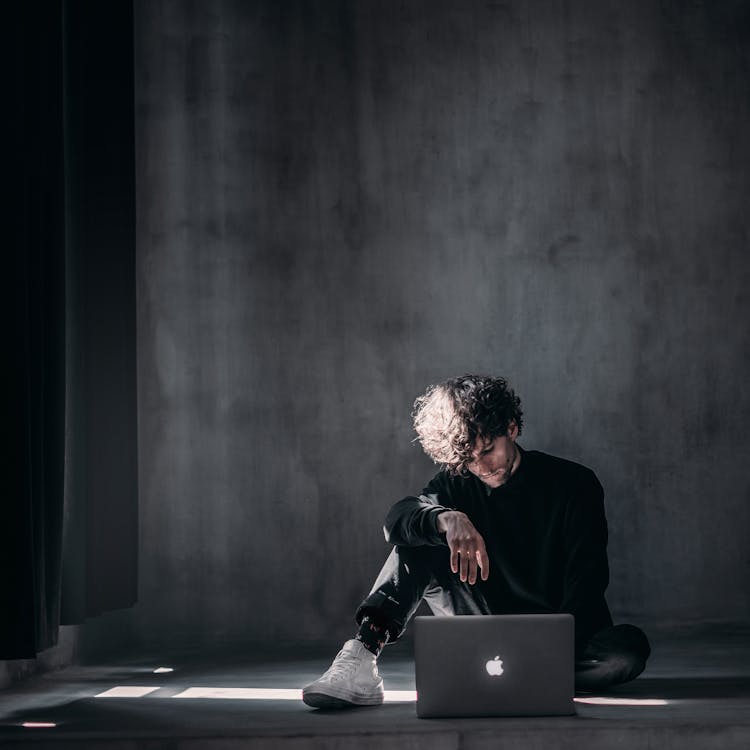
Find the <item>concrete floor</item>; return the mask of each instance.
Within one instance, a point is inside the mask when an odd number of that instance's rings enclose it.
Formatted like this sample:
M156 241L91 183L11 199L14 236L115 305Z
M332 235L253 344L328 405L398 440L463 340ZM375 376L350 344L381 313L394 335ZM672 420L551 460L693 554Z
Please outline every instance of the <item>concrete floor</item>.
M29 680L0 693L0 748L15 748L33 743L33 748L99 748L173 750L312 748L399 748L441 750L496 748L617 748L706 748L748 750L750 746L750 628L716 629L699 634L681 633L651 635L653 654L648 668L638 680L602 696L615 703L599 705L577 700L577 717L419 720L412 701L394 701L380 707L337 712L314 711L295 698L297 689L326 669L333 654L288 653L275 655L254 653L130 655L104 664L71 668ZM409 643L387 648L379 664L387 690L413 691L415 685ZM173 696L193 687L289 689L289 699L227 697L178 699ZM158 688L142 698L95 698L100 693L120 685ZM23 728L22 722L55 722L55 728ZM171 666L175 672L154 675L153 668Z

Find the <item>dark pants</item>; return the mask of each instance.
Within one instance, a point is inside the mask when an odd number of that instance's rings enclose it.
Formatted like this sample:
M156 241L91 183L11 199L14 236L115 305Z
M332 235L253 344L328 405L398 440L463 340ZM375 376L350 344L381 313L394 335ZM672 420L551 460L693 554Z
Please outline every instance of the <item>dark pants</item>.
M358 608L356 616L358 624L366 614L372 616L387 626L389 643L398 640L423 598L435 615L474 615L493 614L478 586L462 582L450 569L447 547L394 547L376 580L371 592ZM635 679L643 670L650 653L650 646L644 633L634 625L623 624L605 628L593 635L576 656L575 671L576 690L588 691L599 690Z

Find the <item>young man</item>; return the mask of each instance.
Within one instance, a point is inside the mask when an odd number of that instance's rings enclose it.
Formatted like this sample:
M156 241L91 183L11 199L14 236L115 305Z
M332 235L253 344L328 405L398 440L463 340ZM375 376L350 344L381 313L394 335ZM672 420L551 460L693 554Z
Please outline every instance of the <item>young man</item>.
M576 690L592 691L630 680L642 672L651 650L644 632L631 625L614 626L604 595L608 583L607 532L602 488L593 471L581 465L536 451L525 451L517 443L523 424L520 400L504 379L466 375L431 387L415 402L414 425L422 448L442 469L419 495L404 497L389 510L384 525L386 540L395 545L372 589L355 614L359 627L354 639L347 641L326 673L303 689L303 699L308 705L325 708L381 704L384 688L375 662L385 644L397 640L423 598L435 614L571 613L575 618Z

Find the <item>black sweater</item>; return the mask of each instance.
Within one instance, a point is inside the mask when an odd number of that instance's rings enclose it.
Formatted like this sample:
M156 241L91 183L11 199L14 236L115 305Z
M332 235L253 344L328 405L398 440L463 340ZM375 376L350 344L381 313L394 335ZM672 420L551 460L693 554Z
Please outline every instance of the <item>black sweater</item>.
M445 472L438 473L418 496L407 496L390 508L384 527L386 540L397 546L446 545L445 535L437 531L437 516L444 510L464 511L484 539L490 562L488 581L477 581L493 614L569 612L576 620L576 649L579 654L587 641L595 632L613 623L603 594L608 584L607 531L602 488L594 473L582 465L536 451L525 451L518 446L522 457L518 469L503 486L491 490L476 477L452 477Z

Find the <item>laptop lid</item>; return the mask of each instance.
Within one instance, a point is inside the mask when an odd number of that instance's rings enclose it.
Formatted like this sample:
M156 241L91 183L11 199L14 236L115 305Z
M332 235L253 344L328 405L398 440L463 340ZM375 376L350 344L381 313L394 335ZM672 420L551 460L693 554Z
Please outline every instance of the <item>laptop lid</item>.
M422 616L415 618L415 661L418 717L434 717L561 715L574 714L574 618L569 614L536 615Z

